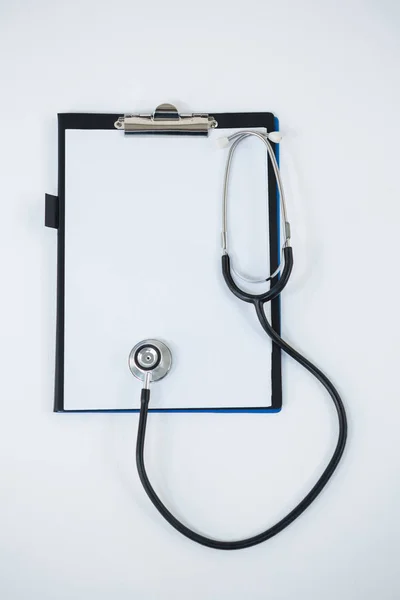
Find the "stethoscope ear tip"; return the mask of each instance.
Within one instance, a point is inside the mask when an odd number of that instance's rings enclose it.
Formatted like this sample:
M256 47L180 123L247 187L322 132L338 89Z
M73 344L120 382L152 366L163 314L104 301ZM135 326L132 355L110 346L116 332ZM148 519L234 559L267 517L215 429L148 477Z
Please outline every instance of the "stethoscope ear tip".
M273 131L269 133L268 132L267 137L271 142L276 143L280 143L282 139L282 134L278 131Z
M239 134L234 134L230 137L224 136L217 138L216 143L218 148L223 149L228 147L231 141L231 139L239 137ZM280 143L283 137L280 131L273 131L263 135L270 141L274 143ZM242 135L243 139L249 135L249 132L244 132Z
M218 148L223 149L229 146L230 141L228 137L225 136L217 138L216 143Z

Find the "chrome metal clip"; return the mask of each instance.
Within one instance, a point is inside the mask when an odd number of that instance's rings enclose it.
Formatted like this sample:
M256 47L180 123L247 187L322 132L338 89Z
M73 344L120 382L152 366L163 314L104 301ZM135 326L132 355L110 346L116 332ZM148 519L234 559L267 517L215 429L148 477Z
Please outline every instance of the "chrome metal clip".
M205 114L180 114L174 105L168 104L161 104L155 110L153 114L148 114L126 115L119 117L114 124L115 128L122 130L127 134L155 134L190 135L198 135L207 136L210 129L217 127L218 123L212 116Z

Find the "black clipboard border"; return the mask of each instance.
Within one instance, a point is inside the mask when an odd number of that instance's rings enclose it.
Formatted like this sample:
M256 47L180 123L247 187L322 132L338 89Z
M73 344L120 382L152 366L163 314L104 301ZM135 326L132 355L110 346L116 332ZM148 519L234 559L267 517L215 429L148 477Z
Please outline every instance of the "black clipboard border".
M64 343L65 321L65 149L66 130L74 129L87 130L112 130L119 132L113 125L122 113L111 114L89 113L60 113L58 117L58 198L46 194L46 225L57 228L58 232L57 247L57 295L54 412L67 413L132 413L139 412L139 408L125 409L64 409ZM267 407L203 408L165 408L149 409L153 412L180 412L229 413L276 413L282 409L282 382L281 349L272 341L271 360L271 405ZM271 163L268 158L269 222L270 272L274 272L278 266L280 258L280 224L279 195ZM240 128L245 129L264 127L269 131L279 129L278 120L273 114L268 112L234 113L220 113L208 112L218 121L218 129ZM281 317L280 296L271 301L271 322L275 331L281 333ZM276 155L279 160L278 146L272 144ZM278 276L270 284L275 284ZM52 205L54 209L52 216Z

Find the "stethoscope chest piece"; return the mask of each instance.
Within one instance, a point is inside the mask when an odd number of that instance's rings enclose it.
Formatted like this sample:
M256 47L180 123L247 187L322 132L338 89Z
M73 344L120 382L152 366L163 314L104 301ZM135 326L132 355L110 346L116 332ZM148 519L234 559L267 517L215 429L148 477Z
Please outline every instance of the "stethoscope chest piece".
M137 343L130 352L128 361L130 370L135 377L142 381L145 381L151 373L151 381L158 381L167 375L171 368L172 362L172 356L168 347L162 341L151 339L147 339Z

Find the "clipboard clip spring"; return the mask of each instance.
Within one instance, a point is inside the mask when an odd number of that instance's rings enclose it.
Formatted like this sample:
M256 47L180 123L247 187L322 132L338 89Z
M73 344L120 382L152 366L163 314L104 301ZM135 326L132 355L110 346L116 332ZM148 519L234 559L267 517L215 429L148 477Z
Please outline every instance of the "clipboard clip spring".
M175 106L168 104L161 104L155 110L153 114L147 114L125 115L118 118L114 125L116 129L123 130L125 134L159 134L182 135L196 135L207 136L210 129L216 128L218 124L214 117L206 114L180 114Z

